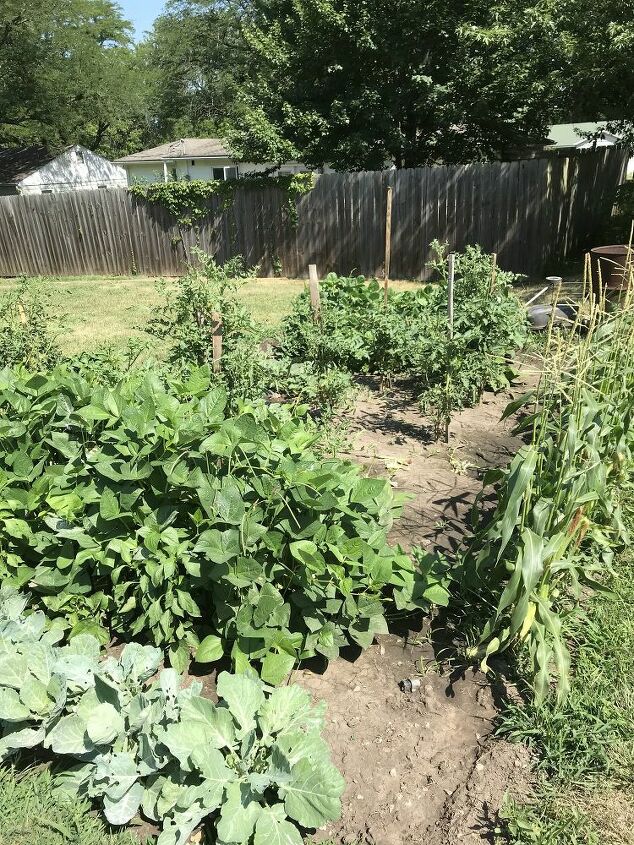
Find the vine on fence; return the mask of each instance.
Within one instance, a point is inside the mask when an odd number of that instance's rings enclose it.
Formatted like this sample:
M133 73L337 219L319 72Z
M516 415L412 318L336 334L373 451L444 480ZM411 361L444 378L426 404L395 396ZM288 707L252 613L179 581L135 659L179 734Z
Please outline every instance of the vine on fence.
M223 209L230 207L238 189L244 190L276 187L287 193L286 212L289 220L296 226L297 220L296 200L313 189L314 181L312 172L278 176L253 176L225 181L210 180L175 181L147 184L137 184L130 187L129 192L134 197L162 205L177 219L180 224L190 226L205 217L208 212L208 201L214 196L221 197Z

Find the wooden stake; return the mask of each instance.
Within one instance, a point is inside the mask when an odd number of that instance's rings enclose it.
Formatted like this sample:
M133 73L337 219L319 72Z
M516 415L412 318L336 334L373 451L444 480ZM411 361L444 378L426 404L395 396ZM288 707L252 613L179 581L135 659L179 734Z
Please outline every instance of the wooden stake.
M455 254L451 253L448 257L448 320L449 338L453 339L454 315L454 293L455 271Z
M393 191L392 187L388 187L387 192L386 217L385 238L384 282L384 291L385 303L387 303L388 281L390 276L391 254L392 209L393 205Z
M455 271L455 253L450 253L448 257L448 337L452 341L454 332L454 293ZM450 442L450 418L449 411L447 411L445 431L446 444ZM447 374L446 391L449 392L449 374Z
M492 257L492 266L491 285L490 289L491 293L494 291L496 283L497 271L497 254L493 252Z
M320 318L320 301L319 278L317 271L317 267L314 263L309 266L309 285L311 304L313 314L313 318L315 323L319 322Z
M222 342L223 334L222 315L218 312L212 312L211 316L212 322L212 345L213 367L213 372L217 374L221 372Z

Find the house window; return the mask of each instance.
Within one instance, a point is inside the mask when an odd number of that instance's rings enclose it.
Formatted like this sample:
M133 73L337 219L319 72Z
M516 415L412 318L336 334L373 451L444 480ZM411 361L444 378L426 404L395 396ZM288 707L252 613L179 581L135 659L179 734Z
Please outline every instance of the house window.
M107 189L107 185L103 184L99 184L98 187L100 189Z
M52 194L54 190L50 189L45 189L43 188L41 192L44 194Z
M195 160L192 160L191 163L192 166L195 166L195 162L196 164Z
M214 167L212 170L212 176L214 180L225 181L238 178L238 171L236 166L227 166L225 167Z

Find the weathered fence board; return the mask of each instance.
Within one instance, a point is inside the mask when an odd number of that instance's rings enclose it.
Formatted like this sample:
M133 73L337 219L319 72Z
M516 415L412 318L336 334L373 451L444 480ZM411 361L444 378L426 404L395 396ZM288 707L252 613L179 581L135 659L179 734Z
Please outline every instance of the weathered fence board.
M626 152L613 146L570 156L368 173L328 174L317 177L314 189L297 201L297 216L289 214L287 196L275 186L268 189L239 186L229 208L216 196L208 202L208 216L192 227L177 223L165 208L135 199L124 190L77 192L0 198L0 276L122 274L179 275L197 247L223 261L240 254L250 266L258 264L262 275L271 275L277 269L289 276L305 276L309 264L316 264L320 275L331 271L381 276L384 266L387 187L393 187L391 251L392 278L426 278L432 240L446 241L456 251L473 242L498 255L500 267L531 275L541 273L547 265L590 245L589 240L609 210L611 198L625 171Z

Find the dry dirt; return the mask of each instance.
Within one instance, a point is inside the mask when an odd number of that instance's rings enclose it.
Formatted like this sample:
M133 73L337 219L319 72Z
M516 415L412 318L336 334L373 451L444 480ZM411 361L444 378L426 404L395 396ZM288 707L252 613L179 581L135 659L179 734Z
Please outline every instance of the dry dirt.
M294 673L293 680L303 685L316 699L327 701L327 739L347 785L341 821L317 833L316 839L358 845L449 845L493 842L497 813L507 792L521 797L531 789L530 759L525 749L491 738L498 694L482 674L471 669L444 673L425 630L388 635L355 659L333 661L321 675L307 669ZM511 433L512 424L498 421L512 395L488 395L479 407L462 412L452 423L450 445L432 443L431 430L413 402L402 394L369 392L360 399L348 420L349 457L365 464L371 474L391 476L394 486L413 495L390 538L407 547L417 544L430 549L455 546L464 530L466 516L481 486L478 468L506 464L520 443ZM411 693L402 693L398 681L419 677L421 688ZM514 392L515 396L528 388L520 383Z

